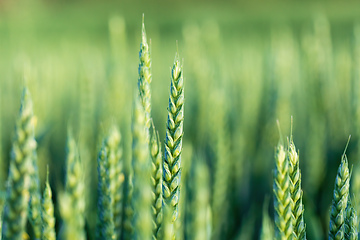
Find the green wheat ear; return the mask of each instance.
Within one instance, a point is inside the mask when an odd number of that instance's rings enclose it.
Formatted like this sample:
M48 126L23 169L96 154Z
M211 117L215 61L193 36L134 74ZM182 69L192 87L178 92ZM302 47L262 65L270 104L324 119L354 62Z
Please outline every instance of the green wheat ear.
M108 137L105 139L104 146L106 149L109 167L108 169L110 185L111 197L112 205L113 219L115 231L115 238L118 239L121 237L122 224L123 204L124 179L122 155L122 149L120 146L121 136L120 132L116 126L111 126Z
M358 222L356 209L354 208L351 200L349 198L348 204L346 210L345 230L345 239L348 240L357 240L358 238Z
M289 169L290 189L291 201L292 223L293 227L294 239L306 239L306 236L304 220L303 218L304 208L302 201L302 197L303 193L301 187L301 175L299 167L299 156L294 143L291 135L290 139L288 151L287 156L289 160Z
M150 181L151 173L149 146L146 136L145 113L144 109L140 102L140 96L136 97L133 112L132 134L133 132L132 155L132 164L134 172L132 205L134 209L133 222L134 231L133 234L133 239L142 240L151 239L153 234L153 217L151 213L152 199L152 190Z
M55 228L54 207L52 199L52 192L49 183L49 170L47 167L47 177L44 191L43 195L42 204L42 240L54 240L56 239Z
M151 90L150 85L152 80L151 67L151 61L149 45L148 46L147 40L144 21L144 16L143 14L142 22L141 45L140 43L139 59L140 61L138 71L139 76L138 83L138 89L140 93L141 103L145 111L145 125L148 132L151 124ZM147 140L149 140L148 136L147 134Z
M77 239L82 240L86 239L85 230L84 232L85 220L84 216L85 214L84 183L84 175L82 165L80 161L77 145L73 137L71 130L68 130L67 146L66 151L66 161L67 167L66 176L65 193L59 195L60 212L63 219L63 224L60 234L60 239Z
M15 130L15 136L13 142L10 164L9 180L8 178L9 185L7 190L6 205L4 210L2 236L3 240L12 239L22 239L22 236L25 231L28 209L30 195L29 190L31 182L31 176L33 172L33 156L37 146L34 136L34 123L33 106L29 91L25 88L23 91L21 103L20 113L17 120Z
M152 190L152 202L153 224L153 239L158 239L160 234L159 230L161 226L162 218L162 175L163 171L162 166L162 156L160 140L159 135L154 126L153 122L151 122L151 128L150 143L149 148L150 146L150 152L152 160L151 168L152 172L151 176Z
M163 165L163 192L164 204L168 207L164 210L170 211L171 218L171 222L164 221L164 224L168 224L173 225L178 216L178 207L180 191L181 163L182 144L183 132L184 108L184 86L182 66L181 66L178 53L176 53L174 63L171 72L171 81L169 101L167 125L166 133L164 158Z
M273 174L274 182L273 186L274 198L275 220L276 230L275 235L276 239L283 240L292 239L293 235L291 204L290 180L289 175L289 162L287 158L287 154L282 144L280 142L276 148L275 161L275 169Z
M109 162L107 148L103 145L103 146L99 153L98 160L98 220L96 228L96 240L108 240L115 239L114 227L112 207L111 192L110 184L109 167Z
M336 239L344 239L345 235L345 225L346 209L348 201L349 193L349 183L350 175L348 167L348 162L347 158L345 154L343 154L340 165L337 172L337 176L336 176L332 203L330 216L329 235L329 240Z

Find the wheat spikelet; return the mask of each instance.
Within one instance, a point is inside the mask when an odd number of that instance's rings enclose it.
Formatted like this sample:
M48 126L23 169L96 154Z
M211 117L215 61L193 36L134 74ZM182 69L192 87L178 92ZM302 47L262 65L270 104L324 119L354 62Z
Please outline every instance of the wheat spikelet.
M182 67L180 64L179 56L177 52L171 72L171 81L169 102L165 146L165 151L163 165L163 193L164 203L169 211L171 211L171 222L169 223L165 221L164 224L169 224L173 225L178 216L178 206L180 190L179 186L181 174L181 163L182 141L183 133L184 105L184 87Z
M150 146L150 152L152 160L151 168L152 172L151 176L152 190L152 197L153 197L152 201L153 225L153 239L159 239L159 230L161 225L162 219L162 170L163 172L162 165L162 157L161 146L158 132L156 130L152 121L151 123L151 128L150 143L149 148Z
M302 197L303 193L301 187L301 175L299 167L299 156L296 150L295 145L291 136L289 144L288 153L287 155L289 160L289 170L290 188L291 202L292 220L294 239L306 239L305 226L303 216L304 211L304 207L302 201Z
M276 149L275 160L275 169L273 174L274 178L273 190L274 194L275 223L276 227L275 238L281 240L286 240L292 238L293 230L292 222L291 201L290 187L289 170L289 162L287 158L285 149L281 143L279 143Z
M331 208L329 230L329 240L336 239L344 239L345 227L346 207L348 202L349 192L349 179L350 177L347 158L345 154L343 154L340 165L338 169L334 188L333 199Z
M33 167L32 162L35 150L37 145L34 136L34 123L33 106L29 91L25 88L23 92L21 103L20 113L16 123L15 132L11 156L9 178L8 180L9 184L7 191L6 204L4 212L3 221L2 238L5 240L10 239L14 240L21 239L25 229L27 217L30 193L29 195L29 190L31 182L31 175L33 172Z
M96 228L96 240L108 240L115 239L114 227L112 205L111 194L112 196L112 190L110 184L110 178L109 169L110 165L108 157L109 156L108 149L103 145L103 146L99 153L98 158L98 216L98 220Z
M56 239L55 232L55 224L54 211L54 207L52 199L52 192L49 183L49 170L47 170L47 177L43 194L42 205L42 210L41 214L42 220L42 235L41 239L44 240L54 240Z

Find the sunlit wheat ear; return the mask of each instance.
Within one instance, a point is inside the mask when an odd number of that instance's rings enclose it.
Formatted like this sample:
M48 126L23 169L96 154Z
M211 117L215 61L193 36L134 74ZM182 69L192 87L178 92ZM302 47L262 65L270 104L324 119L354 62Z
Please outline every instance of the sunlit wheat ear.
M139 96L137 96L135 100L133 112L132 132L133 136L132 149L132 164L134 172L132 205L134 210L133 220L132 223L134 230L132 239L141 240L151 239L153 235L153 215L151 214L152 200L152 189L150 180L151 178L151 167L149 147L146 137L145 112L143 106L141 105Z
M346 209L348 201L349 193L349 180L350 176L348 166L348 162L347 158L345 154L343 154L340 165L338 169L335 181L332 204L331 209L330 215L329 234L329 240L336 239L344 239L345 235L345 227Z
M182 66L181 66L178 53L176 53L174 64L171 71L171 80L167 123L165 145L165 149L163 165L163 193L164 203L167 207L165 209L166 211L170 211L171 218L171 222L164 221L164 224L169 224L173 225L178 216L178 207L180 190L181 164L182 143L183 133L184 107L184 86Z
M98 217L96 229L96 240L110 240L115 238L113 217L111 195L110 183L109 170L109 162L107 148L103 145L100 151L98 157L98 168L97 166L98 174L98 196L97 213Z
M42 235L41 239L44 240L54 240L56 239L55 228L54 207L52 199L52 191L49 184L49 170L47 170L47 177L44 190L42 202L42 214L41 212L42 218Z
M301 187L301 175L299 167L299 155L296 149L291 135L290 139L287 156L289 160L289 169L290 189L291 201L292 223L293 227L294 239L306 239L305 225L303 215L304 211L304 207L302 201L302 197L303 193Z
M33 156L37 146L34 136L34 123L33 106L29 91L25 88L22 95L20 113L17 119L11 155L9 176L8 180L9 184L7 191L6 204L4 211L3 221L2 238L6 240L9 239L21 239L25 230L30 196L29 191L31 180L31 175L33 172Z
M346 210L345 229L345 239L348 240L357 240L358 238L358 222L356 209L354 208L351 200L349 200L347 206Z
M119 239L121 235L122 225L123 202L124 180L123 164L122 155L122 149L120 146L121 136L120 132L116 126L112 126L107 137L104 142L104 147L106 150L109 168L108 167L109 181L109 187L111 192L112 210L115 233L115 239Z
M150 131L150 153L152 161L151 167L152 173L151 172L152 195L152 203L153 225L153 239L158 239L160 234L159 230L160 228L163 216L162 215L162 175L163 171L162 166L162 156L161 145L158 132L157 132L152 121Z
M151 61L149 45L148 46L147 40L144 21L144 16L143 14L142 25L141 42L140 46L139 59L140 61L138 71L139 76L138 83L138 87L140 95L142 105L145 111L145 125L148 132L151 124L151 89L150 85L152 80L151 67ZM147 131L147 140L149 141L149 134Z
M279 143L276 149L275 158L275 168L273 174L274 182L273 186L274 198L275 220L276 229L275 234L275 238L283 240L292 239L293 235L292 217L291 206L290 180L289 175L289 162L287 158L287 154L285 150L283 144Z

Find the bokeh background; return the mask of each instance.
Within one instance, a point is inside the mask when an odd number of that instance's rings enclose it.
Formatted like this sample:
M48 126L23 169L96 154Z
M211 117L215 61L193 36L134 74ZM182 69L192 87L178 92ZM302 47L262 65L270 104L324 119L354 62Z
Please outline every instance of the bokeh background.
M356 1L154 1L119 1L1 0L0 5L0 154L1 161L0 188L4 191L15 120L19 107L22 88L26 85L31 90L37 121L36 133L38 144L39 165L43 189L47 163L50 168L50 178L56 204L57 191L63 189L65 169L65 146L67 127L71 125L78 139L81 157L87 165L87 187L94 190L88 201L87 225L90 230L93 223L96 200L96 153L102 138L111 124L117 124L121 129L125 163L129 163L131 154L131 106L137 83L138 54L140 44L142 16L144 12L147 35L151 42L152 72L152 117L162 140L165 134L170 76L170 71L177 48L183 61L185 81L185 118L183 154L183 176L191 170L191 160L204 158L210 175L210 186L215 186L220 175L225 190L223 239L258 239L262 220L264 201L271 200L267 211L273 219L272 192L272 170L274 166L274 149L280 138L276 120L279 120L283 137L290 135L290 119L293 115L293 135L295 144L299 151L308 239L326 239L329 221L329 211L336 172L349 135L353 135L346 153L353 168L352 181L352 195L355 201L360 198L360 142L360 4ZM214 197L214 190L209 187L210 196Z

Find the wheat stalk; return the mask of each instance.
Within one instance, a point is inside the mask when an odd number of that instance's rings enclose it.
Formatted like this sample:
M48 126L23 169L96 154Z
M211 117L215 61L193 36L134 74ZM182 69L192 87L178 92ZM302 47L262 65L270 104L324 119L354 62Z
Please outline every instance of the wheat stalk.
M176 52L174 63L171 72L171 81L169 101L166 135L165 144L165 151L163 165L163 192L164 204L169 208L167 208L171 213L171 219L170 223L165 221L164 223L173 225L178 216L178 207L180 190L181 164L182 141L183 133L184 105L184 87L182 67L180 64L179 56Z
M302 197L303 193L301 187L301 175L299 167L299 156L296 150L295 145L291 135L287 154L289 161L289 169L290 189L291 201L292 223L293 227L294 239L302 239L300 240L306 239L306 236L304 220L303 218L304 208L302 201Z
M47 175L44 192L43 191L42 208L41 216L42 218L42 235L41 239L44 240L54 240L56 239L55 232L55 224L54 211L54 207L52 199L52 192L49 183L49 170L47 167Z
M291 203L290 183L289 172L289 162L287 158L285 149L281 143L279 143L276 149L275 160L275 169L273 174L274 182L273 186L274 198L275 220L276 229L275 236L276 239L283 240L291 239L293 232L292 220Z
M108 240L115 239L114 224L113 220L112 201L111 199L112 193L109 170L110 172L109 153L104 143L103 146L99 153L98 158L98 220L96 228L96 240Z
M334 187L333 198L331 209L330 217L329 234L329 240L336 239L344 239L345 227L346 207L348 202L349 192L349 179L350 177L347 158L345 154L343 154L340 165L338 169Z
M29 200L30 195L29 190L31 182L31 175L33 172L33 167L32 162L35 150L37 145L34 136L34 124L33 105L29 91L25 88L23 91L21 103L20 113L17 120L15 130L15 137L13 143L10 164L9 180L8 178L9 185L7 190L6 205L4 212L3 221L2 237L4 240L11 239L22 239L22 236L25 230L28 210Z
M134 171L134 177L133 184L134 188L133 192L132 205L134 208L133 224L134 230L133 235L133 239L140 240L152 239L153 230L153 224L151 211L152 201L152 192L150 180L151 172L149 149L149 145L146 137L145 112L143 107L140 102L140 97L138 96L135 101L133 112L133 118L132 131L133 135L132 154L132 164Z
M163 171L162 166L162 157L161 146L158 132L156 130L152 121L151 124L151 128L150 143L149 148L150 146L150 152L152 160L151 168L152 172L151 176L152 190L152 204L153 222L154 220L153 227L153 239L158 239L160 234L159 230L161 226L162 218L162 175Z

